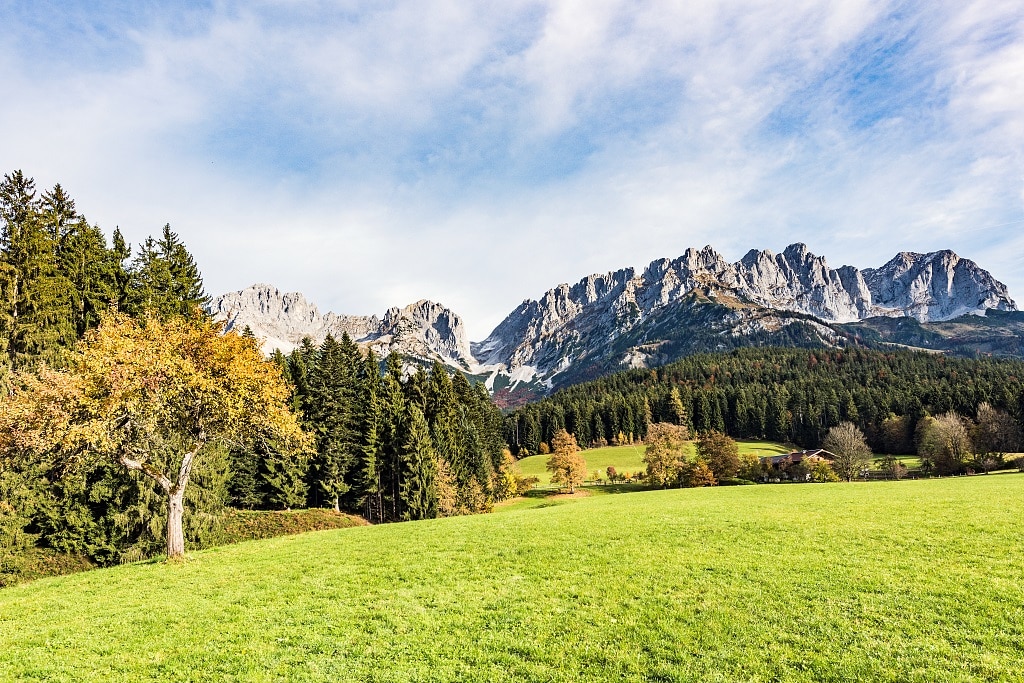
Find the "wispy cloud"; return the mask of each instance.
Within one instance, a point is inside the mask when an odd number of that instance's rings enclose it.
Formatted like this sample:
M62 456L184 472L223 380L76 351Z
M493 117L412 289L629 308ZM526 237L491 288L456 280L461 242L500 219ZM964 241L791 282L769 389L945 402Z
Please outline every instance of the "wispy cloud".
M267 280L342 312L369 313L426 296L462 312L474 337L482 337L517 302L563 280L668 256L709 242L735 259L750 247L780 248L799 239L838 264L878 265L897 251L952 248L989 268L1020 297L1024 209L1024 9L1009 1L917 3L872 1L693 3L579 0L472 3L453 0L330 3L221 1L170 8L157 3L17 3L0 11L0 78L8 104L0 109L0 160L48 184L63 182L89 216L108 230L118 224L135 242L168 220L195 251L213 292Z

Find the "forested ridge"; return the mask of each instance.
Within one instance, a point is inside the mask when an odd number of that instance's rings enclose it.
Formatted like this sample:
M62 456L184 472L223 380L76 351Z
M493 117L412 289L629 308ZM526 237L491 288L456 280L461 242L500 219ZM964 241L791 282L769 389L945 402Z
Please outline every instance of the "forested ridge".
M516 410L506 417L506 439L515 453L535 453L563 427L583 445L594 446L644 437L651 422L681 422L693 432L719 431L738 438L763 438L818 448L831 426L847 421L861 427L876 452L909 453L915 449L913 438L918 421L925 416L953 412L972 418L983 403L1013 415L1019 422L1024 416L1024 361L1005 359L965 359L905 350L750 348L719 354L698 354L656 369L627 371L564 389L541 401Z

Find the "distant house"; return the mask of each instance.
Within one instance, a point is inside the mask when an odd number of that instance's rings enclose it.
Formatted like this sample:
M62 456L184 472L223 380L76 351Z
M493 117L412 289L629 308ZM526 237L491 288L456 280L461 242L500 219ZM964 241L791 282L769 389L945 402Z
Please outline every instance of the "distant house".
M783 455L761 457L760 460L762 464L775 468L783 468L795 463L804 462L810 464L822 460L833 462L836 458L835 454L823 449L806 450L796 451Z
M836 459L835 454L823 449L796 451L783 455L761 457L760 460L764 470L763 481L767 482L771 481L794 480L793 473L788 469L793 465L800 463L810 466L818 462L823 461L830 463ZM809 481L811 476L806 469L799 479Z

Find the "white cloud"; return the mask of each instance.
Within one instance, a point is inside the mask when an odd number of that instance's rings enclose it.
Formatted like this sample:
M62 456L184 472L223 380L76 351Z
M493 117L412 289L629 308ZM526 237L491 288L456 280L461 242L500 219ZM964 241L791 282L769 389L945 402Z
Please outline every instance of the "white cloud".
M1016 2L989 1L894 8L885 2L701 3L599 1L473 3L440 1L357 5L346 14L320 2L223 4L190 33L159 20L123 31L139 57L122 63L40 69L11 41L0 44L0 82L19 97L0 111L0 156L10 168L22 168L44 184L64 183L88 216L109 230L117 223L135 243L168 220L195 252L212 292L264 281L304 292L324 308L370 314L423 297L439 300L463 314L473 338L480 338L521 300L561 282L678 253L709 242L734 259L753 247L779 248L800 240L839 265L877 266L899 250L955 249L975 259L1024 297L1018 217L1024 216L1024 112L1024 14ZM915 91L877 102L852 99L850 78L866 40L884 49L906 34L915 39L895 59L923 75ZM882 109L879 119L865 127L851 119L866 105ZM781 113L794 117L783 127L768 125Z

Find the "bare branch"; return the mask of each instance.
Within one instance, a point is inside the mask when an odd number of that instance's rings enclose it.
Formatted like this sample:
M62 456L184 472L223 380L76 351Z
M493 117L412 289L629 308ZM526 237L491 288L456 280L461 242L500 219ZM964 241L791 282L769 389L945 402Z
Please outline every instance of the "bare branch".
M189 480L194 459L198 453L206 443L206 436L205 432L201 431L194 449L184 454L178 475L175 491L183 489L187 484Z
M166 493L170 493L172 488L172 482L168 477L147 463L141 460L134 460L124 455L119 456L120 463L129 469L142 472L159 483L162 488Z

